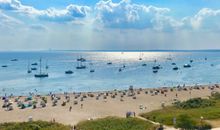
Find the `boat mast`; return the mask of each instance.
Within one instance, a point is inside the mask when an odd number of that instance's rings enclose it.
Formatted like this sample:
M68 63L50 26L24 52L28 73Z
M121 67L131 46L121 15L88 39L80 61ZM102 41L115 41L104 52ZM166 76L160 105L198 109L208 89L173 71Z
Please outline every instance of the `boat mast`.
M28 59L28 72L30 69L30 63Z
M41 57L40 60L40 75L42 73L41 70Z

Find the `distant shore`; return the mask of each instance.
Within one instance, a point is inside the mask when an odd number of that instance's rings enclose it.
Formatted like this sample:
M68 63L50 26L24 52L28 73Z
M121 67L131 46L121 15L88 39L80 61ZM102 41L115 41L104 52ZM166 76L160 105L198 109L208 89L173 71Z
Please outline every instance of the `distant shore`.
M109 116L116 116L125 117L126 112L135 112L137 116L139 113L148 112L157 109L159 109L163 106L171 105L174 101L179 100L181 101L197 97L206 97L210 96L213 91L220 92L219 85L215 84L211 85L205 85L185 86L171 87L153 88L141 89L143 88L136 89L131 87L126 90L105 91L97 92L68 93L60 94L41 95L23 96L1 97L0 106L7 105L6 103L11 104L4 108L0 108L0 122L15 122L26 121L30 118L34 120L41 120L50 121L54 120L58 122L70 125L74 125L81 121L91 119L99 118ZM9 110L10 107L14 110ZM37 107L34 109L32 108Z

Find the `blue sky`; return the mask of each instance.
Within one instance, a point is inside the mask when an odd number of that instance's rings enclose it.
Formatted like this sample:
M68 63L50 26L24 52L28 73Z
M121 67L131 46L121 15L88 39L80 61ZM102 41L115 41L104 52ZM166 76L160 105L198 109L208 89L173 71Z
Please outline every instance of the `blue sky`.
M177 49L220 49L220 39L219 35L220 29L220 0L134 0L60 0L0 0L0 50L31 50L60 49L64 50L68 49L79 50L124 50Z

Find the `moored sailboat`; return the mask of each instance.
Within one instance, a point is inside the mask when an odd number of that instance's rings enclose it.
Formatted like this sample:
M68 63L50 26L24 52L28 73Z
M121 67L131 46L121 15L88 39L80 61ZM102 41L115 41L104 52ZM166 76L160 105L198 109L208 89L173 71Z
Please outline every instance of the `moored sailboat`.
M40 70L39 73L34 75L36 78L44 78L49 76L48 73L42 73L42 68L41 70L42 63L41 62L42 62L40 58Z

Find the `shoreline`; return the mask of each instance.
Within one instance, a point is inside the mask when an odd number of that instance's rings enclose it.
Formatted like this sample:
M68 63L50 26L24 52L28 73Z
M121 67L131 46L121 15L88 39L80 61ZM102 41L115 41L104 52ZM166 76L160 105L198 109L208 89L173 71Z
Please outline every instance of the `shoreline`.
M185 84L181 85L181 84L175 86L175 84L173 87L169 86L153 87L135 87L132 85L128 86L127 89L114 89L108 90L88 91L63 91L62 93L60 92L51 92L53 91L46 93L42 93L30 92L26 94L21 95L23 94L17 95L12 93L8 94L10 93L4 93L6 94L6 97L8 97L12 95L14 97L25 97L30 96L30 93L36 95L34 96L38 95L43 96L47 96L51 94L61 95L65 93L71 94L74 93L103 93L117 91L124 91L128 90L130 86L133 86L134 90L143 89L143 90L147 90L164 89L168 89L173 88L184 87L188 88L198 86L207 86L205 87L209 86L220 85L220 83L209 83L199 84L195 83L197 84ZM5 95L0 95L0 98L4 97Z
M170 105L176 100L182 101L191 98L200 97L205 98L211 95L212 92L215 91L220 92L220 89L218 85L212 85L211 84L207 85L189 86L175 88L171 87L151 88L141 89L131 88L126 90L110 91L93 92L75 93L55 94L43 96L33 96L31 100L25 101L28 96L21 96L15 103L16 96L8 99L12 102L13 110L9 111L6 111L6 108L0 108L0 123L7 122L15 122L28 121L29 117L33 117L33 120L37 120L52 121L53 119L57 122L69 125L74 125L81 121L85 120L92 119L100 118L108 116L114 116L125 117L126 112L134 112L138 114L162 108L162 104L166 106ZM35 110L33 109L33 105L25 108L17 107L19 101L26 105L30 102L37 101ZM43 97L47 99L46 107L42 107L41 102ZM1 96L0 107L4 104ZM57 104L53 106L56 99ZM65 105L61 105L65 102ZM173 91L170 90L173 89Z

